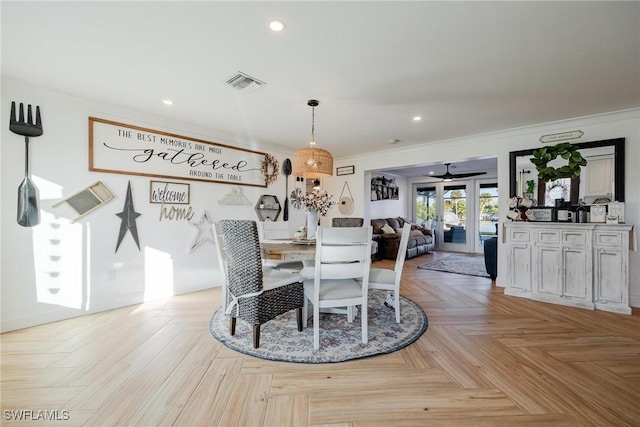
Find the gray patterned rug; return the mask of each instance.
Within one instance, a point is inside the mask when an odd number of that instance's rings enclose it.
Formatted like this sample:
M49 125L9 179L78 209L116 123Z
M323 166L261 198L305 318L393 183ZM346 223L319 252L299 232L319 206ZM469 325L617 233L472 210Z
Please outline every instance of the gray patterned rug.
M483 256L465 255L451 255L444 258L417 266L421 269L434 270L453 273L476 276L486 277L490 277L486 270L485 264Z
M298 332L295 319L295 311L288 312L262 325L259 349L254 349L252 343L252 329L245 321L238 320L234 337L229 335L229 319L220 308L213 315L210 322L210 330L214 338L233 350L263 359L299 363L334 363L394 352L414 343L428 328L428 319L422 308L411 300L401 296L401 324L395 323L395 310L384 305L386 291L371 290L369 294L368 313L368 344L362 344L361 338L360 313L352 323L347 322L346 315L334 314L320 314L320 350L313 350L313 320L309 319L308 327Z

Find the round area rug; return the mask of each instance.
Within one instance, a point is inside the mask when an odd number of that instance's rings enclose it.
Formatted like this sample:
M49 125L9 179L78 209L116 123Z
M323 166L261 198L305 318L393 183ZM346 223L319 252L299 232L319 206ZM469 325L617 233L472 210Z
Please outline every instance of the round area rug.
M401 324L395 323L395 310L385 305L386 291L371 290L369 294L368 313L368 344L362 344L360 311L352 323L347 322L347 316L342 314L320 314L320 350L313 350L313 318L309 319L307 327L298 333L295 317L295 309L261 325L260 348L253 349L252 328L245 322L238 318L235 336L229 336L229 318L221 308L214 313L210 322L210 330L214 338L229 348L245 354L268 360L302 363L332 363L339 362L394 352L403 348L417 340L426 330L428 326L427 316L421 307L407 298L400 296L401 312Z

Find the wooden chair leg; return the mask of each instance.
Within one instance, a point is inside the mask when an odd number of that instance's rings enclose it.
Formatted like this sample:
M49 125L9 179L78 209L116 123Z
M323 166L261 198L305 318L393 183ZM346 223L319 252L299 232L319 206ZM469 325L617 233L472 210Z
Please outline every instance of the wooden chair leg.
M302 316L303 318L302 308L297 308L296 311L296 315L297 327L299 332L302 332L303 329L302 324Z
M231 336L235 335L236 322L236 318L232 316L230 318L229 332Z
M260 333L260 324L258 324L253 326L253 344L254 348L258 348L259 347Z

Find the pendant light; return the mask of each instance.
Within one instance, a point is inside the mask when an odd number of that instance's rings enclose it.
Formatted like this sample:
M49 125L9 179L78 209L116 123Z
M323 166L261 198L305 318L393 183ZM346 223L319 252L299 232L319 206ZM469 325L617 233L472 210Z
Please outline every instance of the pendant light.
M333 175L333 158L330 152L316 147L315 136L315 107L320 104L317 100L309 100L306 104L312 107L312 123L311 140L309 147L298 150L294 155L293 166L293 175L298 177L309 178L320 178Z

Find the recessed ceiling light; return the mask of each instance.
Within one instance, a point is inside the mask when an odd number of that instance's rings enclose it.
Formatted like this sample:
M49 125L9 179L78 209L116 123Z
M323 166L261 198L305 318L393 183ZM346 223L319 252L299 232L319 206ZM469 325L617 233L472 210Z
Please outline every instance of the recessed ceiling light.
M173 105L173 102L172 101L168 99L164 99L162 102L164 103L162 104L169 105Z
M277 32L278 32L282 31L285 27L285 23L282 21L278 20L274 20L269 23L269 27L272 31Z
M432 175L434 174L434 171L430 171L429 174Z
M398 139L392 139L388 140L388 143L391 144L396 144L400 142L400 140Z
M420 116L414 116L413 119L413 121L421 121L422 119L422 117Z

